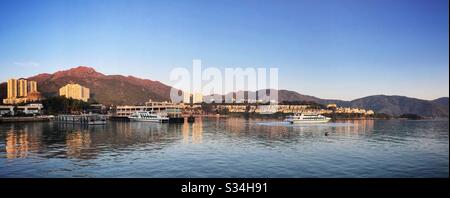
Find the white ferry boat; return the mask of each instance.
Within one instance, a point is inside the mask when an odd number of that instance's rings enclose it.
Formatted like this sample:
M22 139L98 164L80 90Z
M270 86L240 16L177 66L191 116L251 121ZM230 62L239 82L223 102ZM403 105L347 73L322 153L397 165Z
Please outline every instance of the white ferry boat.
M150 122L167 122L169 121L169 117L163 115L157 114L155 114L149 111L138 111L133 113L128 117L130 120L131 121Z
M325 123L331 120L331 118L323 116L324 115L307 114L303 114L297 115L299 114L293 114L295 115L287 116L285 120L285 121L293 124L306 123Z

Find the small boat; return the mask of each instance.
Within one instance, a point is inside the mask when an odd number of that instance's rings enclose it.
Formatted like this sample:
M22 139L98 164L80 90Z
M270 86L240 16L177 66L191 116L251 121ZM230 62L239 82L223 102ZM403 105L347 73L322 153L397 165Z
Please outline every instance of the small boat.
M287 122L289 122L293 124L308 123L325 123L331 120L331 118L323 116L324 115L310 114L295 114L293 115L287 116L285 120Z
M191 123L195 122L195 117L192 115L190 115L187 119L188 122Z
M130 121L149 122L158 122L160 123L169 121L169 117L163 115L157 114L155 114L149 111L136 111L138 112L134 112L131 116L127 117L131 120Z

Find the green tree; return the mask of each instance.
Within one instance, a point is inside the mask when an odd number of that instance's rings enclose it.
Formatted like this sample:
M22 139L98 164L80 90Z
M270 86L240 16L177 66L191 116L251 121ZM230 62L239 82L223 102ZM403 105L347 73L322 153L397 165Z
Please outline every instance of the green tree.
M57 96L55 97L51 97L46 99L42 101L44 107L44 111L48 114L61 114L74 113L76 112L81 113L89 109L90 105L90 103L70 98L69 99L61 96Z

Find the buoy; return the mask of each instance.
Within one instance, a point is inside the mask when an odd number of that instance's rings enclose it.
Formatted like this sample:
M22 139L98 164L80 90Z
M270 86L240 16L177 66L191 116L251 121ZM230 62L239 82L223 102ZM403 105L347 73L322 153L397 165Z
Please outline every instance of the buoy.
M195 117L192 115L188 117L188 122L192 123L195 122Z

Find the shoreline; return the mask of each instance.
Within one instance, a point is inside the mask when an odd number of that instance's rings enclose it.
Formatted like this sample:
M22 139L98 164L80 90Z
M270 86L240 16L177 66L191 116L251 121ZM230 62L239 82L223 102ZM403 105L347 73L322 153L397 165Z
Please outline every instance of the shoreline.
M220 115L210 114L195 114L194 117L209 118L248 118L252 119L256 118L271 119L284 119L285 115L281 116L269 114L253 114L249 115L241 114L232 114L226 115L218 114ZM420 119L396 118L398 117L385 118L371 117L341 117L339 118L332 118L332 120L411 120L416 120L418 121L423 120L427 121L428 120L434 120L438 121L443 120L447 120L450 118L429 118L425 117ZM183 117L189 117L189 115L183 115Z
M275 116L257 115L236 115L238 114L232 115L224 115L204 114L191 115L196 118L233 118L256 119L284 119L284 117ZM448 118L425 118L419 119L397 118L385 118L363 117L356 117L354 118L332 118L332 121L355 120L392 120L415 121L448 121ZM37 116L35 117L0 117L0 123L12 123L33 122L51 122L50 116ZM181 117L186 118L190 117L190 115L184 115ZM120 121L115 119L109 119L112 121Z

